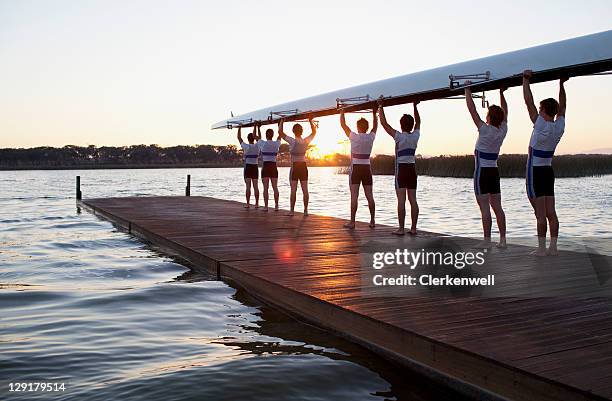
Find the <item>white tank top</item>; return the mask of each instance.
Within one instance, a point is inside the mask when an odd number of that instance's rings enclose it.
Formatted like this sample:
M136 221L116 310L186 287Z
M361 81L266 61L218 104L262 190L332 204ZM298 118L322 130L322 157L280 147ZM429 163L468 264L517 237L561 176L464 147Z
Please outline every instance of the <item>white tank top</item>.
M508 127L506 122L502 122L499 128L489 124L483 123L479 129L479 135L475 147L475 155L477 166L482 167L497 167L497 161L502 144L508 131Z
M415 130L410 133L404 133L397 131L395 133L394 138L396 146L396 159L397 163L415 163L415 155L418 143L420 136L420 130Z
M261 140L256 143L259 147L263 161L264 162L276 162L280 146L280 140Z
M354 132L350 132L349 138L351 145L351 160L352 164L365 164L369 165L370 163L371 152L376 135L376 133L374 132L359 134Z
M532 166L551 166L555 150L560 140L564 133L565 123L565 119L562 115L554 121L546 121L539 115L535 122L529 145L529 158Z
M285 140L290 144L291 160L293 162L301 162L306 161L305 155L309 145L312 140L312 135L308 136L310 137L304 138L297 138L299 137L294 138L289 136L285 136Z
M252 144L244 142L241 145L243 152L245 164L253 164L257 165L258 163L259 148L257 144Z

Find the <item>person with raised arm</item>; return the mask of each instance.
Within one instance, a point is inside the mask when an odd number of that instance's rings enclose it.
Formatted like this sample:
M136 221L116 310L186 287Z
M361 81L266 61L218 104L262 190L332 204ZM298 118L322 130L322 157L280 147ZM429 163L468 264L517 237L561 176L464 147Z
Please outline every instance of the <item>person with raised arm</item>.
M411 224L410 235L416 235L419 210L416 196L417 186L417 176L415 166L415 154L420 136L420 129L421 119L417 107L418 101L413 103L414 117L408 114L404 114L400 119L401 132L394 129L388 124L381 101L379 101L379 114L380 122L385 131L394 139L395 143L396 162L395 163L395 186L398 204L397 209L399 226L397 230L391 233L401 236L405 234L405 218L406 214L405 205L407 196L409 201L411 210Z
M254 127L253 132L247 135L248 144L244 142L241 135L241 127L238 128L237 138L243 151L244 159L244 169L243 174L246 187L246 203L245 208L250 208L251 186L253 187L255 199L255 208L259 208L259 200L258 177L259 173L258 166L259 146L255 143L256 133L256 127Z
M346 123L345 113L342 108L340 115L340 124L351 144L351 164L349 172L350 204L350 221L343 226L354 230L358 201L360 184L363 185L365 195L367 200L370 213L370 220L369 227L375 228L375 204L373 196L373 181L370 163L371 152L376 135L378 124L376 109L372 109L373 123L372 129L368 134L369 122L364 118L357 120L357 132L353 132Z
M497 162L499 152L508 131L507 119L508 113L508 107L504 95L505 87L500 88L500 100L501 106L493 105L489 106L486 118L486 122L481 120L473 100L470 86L471 82L466 80L465 95L467 107L472 119L478 130L478 137L475 145L474 158L475 162L474 179L474 191L481 214L483 230L483 241L476 247L483 248L488 248L492 247L491 238L492 219L490 209L494 212L499 230L500 240L497 246L501 248L506 248L506 219L501 200L500 177Z
M317 128L312 118L308 118L311 129L311 133L307 138L302 138L303 128L299 123L294 124L292 130L295 137L291 137L285 134L283 130L284 119L279 120L279 137L288 142L291 154L290 183L291 188L290 197L290 209L289 216L293 216L295 207L298 181L300 183L303 195L304 212L304 216L308 215L309 192L308 191L308 170L306 162L306 152L309 145L316 136Z
M261 173L263 185L264 211L268 212L269 194L269 186L271 181L273 190L275 207L273 211L279 211L279 206L278 176L277 161L277 157L279 150L281 141L280 134L276 140L273 140L274 131L269 127L266 131L266 139L262 141L261 134L261 124L257 123L257 144L260 150L263 161L263 165Z
M535 105L530 86L530 80L532 76L532 70L524 70L523 75L523 92L524 98L530 118L534 125L529 144L526 177L526 188L528 197L535 213L537 223L538 249L533 253L537 256L558 255L557 242L559 230L559 223L555 207L554 185L555 179L552 161L555 150L563 135L565 130L566 96L564 84L570 77L564 76L559 80L559 101L553 98L548 98L541 101L538 110ZM547 222L550 229L550 244L547 250L546 246Z

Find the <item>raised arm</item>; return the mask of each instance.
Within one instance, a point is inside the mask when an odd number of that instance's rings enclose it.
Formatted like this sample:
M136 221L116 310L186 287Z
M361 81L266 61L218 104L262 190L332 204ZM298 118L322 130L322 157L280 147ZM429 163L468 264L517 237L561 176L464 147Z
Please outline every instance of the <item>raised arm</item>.
M278 125L278 132L279 138L286 139L286 135L283 130L284 119L280 119Z
M261 122L257 122L256 125L256 133L255 130L253 134L257 142L258 141L262 139L261 134Z
M244 142L241 136L241 127L238 127L237 138L240 144L244 144L242 143Z
M372 111L373 124L372 128L371 133L376 133L378 128L378 120L376 108L373 108Z
M386 119L386 118L382 104L379 104L379 105L378 109L380 118L380 122L385 131L392 137L394 138L395 136L396 130L391 127L388 123Z
M342 108L340 115L340 122L341 126L347 137L349 137L351 132L351 130L346 123L345 117L345 113L343 109Z
M500 90L500 100L501 108L503 109L504 113L504 122L506 122L507 124L508 118L508 107L507 102L505 98L504 93L507 88L505 87L501 87Z
M256 122L254 126L253 125L253 130L252 135L255 141L257 141L261 138L257 136L257 131L258 127Z
M414 117L415 121L414 130L420 130L421 120L419 112L417 106L419 103L419 101L415 101L413 104Z
M478 113L474 102L472 96L471 88L467 85L465 88L465 95L467 107L470 114L474 123L478 129L485 123L481 119ZM471 82L470 81L466 81L465 84L470 86Z
M559 110L557 116L558 117L565 117L566 109L566 92L564 87L564 83L569 79L569 76L564 76L560 79L559 84L560 85L559 92Z
M533 99L533 95L530 88L530 79L532 75L532 70L525 70L523 73L523 90L524 100L531 120L534 124L538 116L538 111L536 107Z
M312 117L308 117L310 118L308 120L310 125L311 131L311 133L308 138L309 138L309 141L313 140L316 135L317 131L317 127Z

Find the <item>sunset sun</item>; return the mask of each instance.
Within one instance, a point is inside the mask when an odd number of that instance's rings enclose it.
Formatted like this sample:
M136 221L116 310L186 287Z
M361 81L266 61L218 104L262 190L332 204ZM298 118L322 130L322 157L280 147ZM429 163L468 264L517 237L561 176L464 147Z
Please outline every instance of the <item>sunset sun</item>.
M343 154L347 154L349 151L349 143L347 139L340 136L331 134L333 135L321 135L317 137L316 144L312 145L308 152L311 158L322 158L338 153Z

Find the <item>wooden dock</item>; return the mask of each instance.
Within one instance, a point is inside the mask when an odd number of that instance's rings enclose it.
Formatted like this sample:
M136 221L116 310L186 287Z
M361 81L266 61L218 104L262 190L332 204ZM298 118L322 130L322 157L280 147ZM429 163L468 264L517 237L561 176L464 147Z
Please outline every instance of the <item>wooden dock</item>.
M594 274L590 255L568 252L558 257L538 258L529 255L530 248L512 245L506 251L492 250L488 271L496 275L497 293L493 296L454 296L364 297L361 267L363 244L373 241L400 248L420 249L424 241L441 235L429 233L399 238L389 235L392 228L380 226L373 230L359 222L355 231L342 229L345 220L317 215L287 217L284 211L245 210L240 203L205 197L140 197L81 200L78 204L144 239L181 256L198 269L205 270L236 283L258 298L314 324L371 348L387 357L440 378L464 391L483 391L478 396L492 395L515 400L612 400L612 299L607 276ZM597 263L609 266L609 258L600 256ZM468 248L475 240L456 239Z

